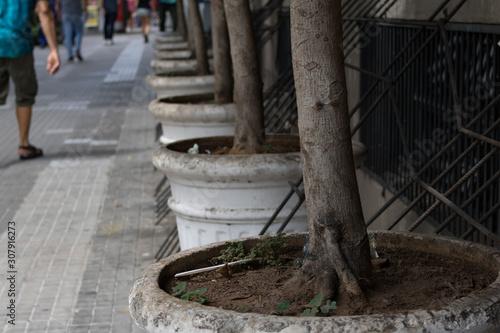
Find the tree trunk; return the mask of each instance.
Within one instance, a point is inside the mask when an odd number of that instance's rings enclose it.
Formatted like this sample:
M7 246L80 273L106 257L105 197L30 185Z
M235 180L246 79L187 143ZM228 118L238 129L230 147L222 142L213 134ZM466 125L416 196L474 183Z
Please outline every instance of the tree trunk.
M233 82L229 38L224 8L223 0L211 0L211 20L212 32L214 76L215 76L215 104L223 104L232 103L233 99Z
M290 5L291 25L292 57L298 108L302 160L310 242L307 259L294 282L298 285L309 285L316 293L321 292L342 302L353 301L362 306L365 300L360 285L371 278L371 265L369 244L358 191L350 132L342 39L341 0L331 0L327 1L313 0L308 1L292 0Z
M189 24L191 28L192 35L194 36L195 52L197 63L197 75L209 75L209 68L207 52L205 37L202 21L199 9L198 0L189 0L188 5L189 20Z
M263 114L263 99L262 84L258 65L255 41L250 8L248 0L224 0L224 5L229 33L231 53L234 75L234 101L236 105L235 126L235 131L233 147L230 153L237 154L250 154L263 152L265 142L265 138Z
M182 0L178 0L177 2L176 0L176 7L177 23L177 27L179 31L179 32L183 38L183 40L188 41L188 33L184 12L184 5Z

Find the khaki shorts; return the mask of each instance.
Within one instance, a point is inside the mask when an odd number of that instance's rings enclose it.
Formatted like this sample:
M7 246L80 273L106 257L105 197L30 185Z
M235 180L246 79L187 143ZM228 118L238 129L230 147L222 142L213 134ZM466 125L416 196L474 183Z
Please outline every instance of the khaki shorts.
M14 58L4 58L0 57L0 105L5 104L9 90L9 78L12 78L15 87L16 103L17 106L30 106L34 104L38 88L36 73L34 67L34 61L33 54L29 54L25 56Z

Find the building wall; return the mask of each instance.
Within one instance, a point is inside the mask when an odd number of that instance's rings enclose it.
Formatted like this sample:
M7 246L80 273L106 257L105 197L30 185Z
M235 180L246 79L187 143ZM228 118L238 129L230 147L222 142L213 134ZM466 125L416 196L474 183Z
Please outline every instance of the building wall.
M358 184L365 222L369 219L392 198L393 194L382 186L365 171L359 168L356 172ZM370 230L385 230L391 223L397 219L406 206L401 200L397 200L374 221L368 228ZM410 211L393 230L396 231L406 231L409 226L418 218L418 214ZM413 231L423 233L429 233L433 231L434 227L430 224L425 221Z
M496 0L472 0L466 2L455 15L451 21L454 22L474 23L489 24L500 24L500 1ZM399 0L391 9L386 17L396 19L423 20L427 20L437 8L441 5L442 1L430 0ZM449 12L455 8L460 0L452 0L446 7ZM442 13L436 18L443 18Z

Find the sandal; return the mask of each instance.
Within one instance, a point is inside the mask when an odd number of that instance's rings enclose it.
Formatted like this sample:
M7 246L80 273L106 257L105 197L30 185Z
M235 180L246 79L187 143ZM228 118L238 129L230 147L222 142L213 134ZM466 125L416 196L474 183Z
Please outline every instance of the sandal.
M17 147L20 149L27 150L30 152L26 154L20 154L19 157L22 161L23 160L31 159L39 157L43 155L43 151L42 150L31 145L27 146L21 146Z

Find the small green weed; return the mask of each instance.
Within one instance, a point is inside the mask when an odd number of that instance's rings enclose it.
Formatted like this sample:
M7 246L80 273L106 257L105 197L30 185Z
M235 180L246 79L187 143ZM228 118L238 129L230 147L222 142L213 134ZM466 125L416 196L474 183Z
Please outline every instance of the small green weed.
M264 153L269 153L271 149L271 145L269 144L268 144L264 146Z
M226 241L227 248L223 250L221 250L220 255L218 259L226 263L237 260L240 260L247 259L247 256L244 249L243 244L244 243L238 242L240 243L232 242L228 241L227 243Z
M278 314L282 314L285 310L289 309L290 305L290 301L289 300L285 300L285 301L277 306L276 311Z
M182 298L180 299L191 301L195 301L201 304L202 304L207 301L207 297L203 296L206 293L207 289L205 288L199 288L199 289L192 291L188 291L179 297ZM173 287L173 291L172 296L177 296L184 292L184 291L186 287L186 283L184 281Z
M244 313L249 311L249 307L246 305L238 309L238 312L240 312Z
M284 234L285 233L280 233L273 236L267 235L263 238L261 242L251 249L249 256L251 258L261 258L262 262L266 265L273 266L278 266L281 264L281 260L280 255L287 246L286 242L282 239Z
M282 238L285 233L280 233L273 236L269 235L264 236L261 242L251 249L249 253L246 253L242 243L230 242L226 242L227 248L221 251L218 259L227 263L232 261L257 258L261 260L264 265L277 266L281 264L280 255L287 245Z
M309 302L309 308L306 309L302 312L300 316L309 317L311 317L318 313L320 310L322 314L327 314L329 311L337 308L336 303L337 302L332 302L331 300L327 300L325 304L321 306L323 298L323 294L319 293Z
M173 286L173 291L172 296L176 296L180 294L185 290L186 284L185 282L182 282L180 283L174 287Z

